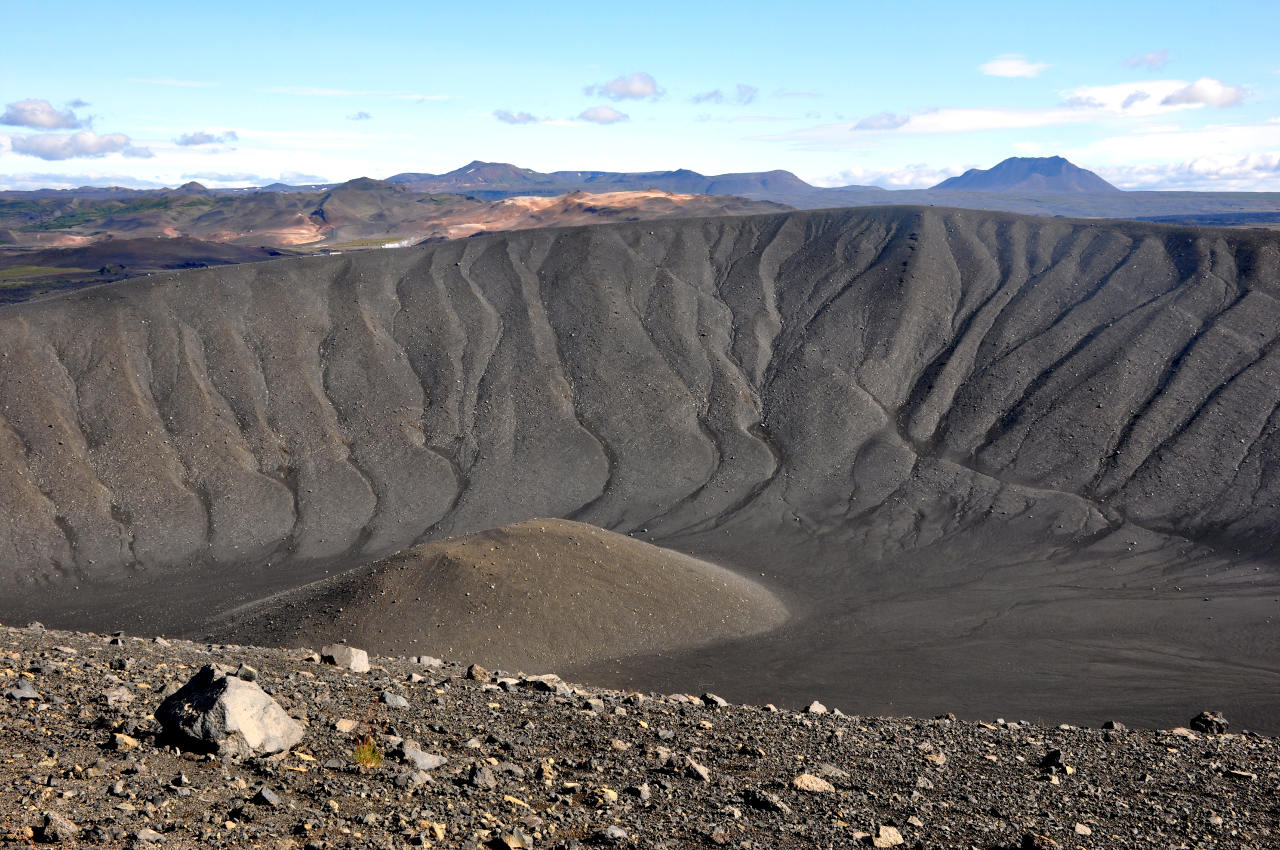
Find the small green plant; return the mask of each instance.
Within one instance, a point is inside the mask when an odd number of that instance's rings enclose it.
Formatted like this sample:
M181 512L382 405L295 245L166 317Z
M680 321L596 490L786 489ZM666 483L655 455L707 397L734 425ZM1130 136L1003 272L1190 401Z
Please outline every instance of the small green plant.
M371 734L365 734L357 743L352 752L353 757L357 764L371 768L379 767L383 762L384 755Z
M384 753L378 745L374 735L375 728L374 723L377 710L377 701L371 699L363 723L364 735L358 739L352 751L352 755L357 764L369 768L375 768L383 765Z

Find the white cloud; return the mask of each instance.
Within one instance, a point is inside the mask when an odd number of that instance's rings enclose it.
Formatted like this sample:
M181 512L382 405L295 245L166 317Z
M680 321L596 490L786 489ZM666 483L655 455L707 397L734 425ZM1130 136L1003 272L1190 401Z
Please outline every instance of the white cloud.
M85 186L117 186L136 189L147 189L162 188L164 184L153 181L141 179L125 175L96 173L88 174L26 173L22 174L0 174L0 189L15 191L28 191L42 189L70 189Z
M227 131L222 134L214 134L203 131L199 131L191 133L184 134L173 140L178 146L190 147L214 144L219 144L238 140L237 134L233 131Z
M1174 111L1206 105L1229 105L1233 97L1243 98L1246 93L1242 88L1226 85L1218 81L1206 78L1190 84L1183 80L1156 80L1095 86L1083 86L1063 91L1064 105L1120 115L1144 117L1166 114Z
M185 80L169 78L127 78L131 82L172 87L193 88L213 87L219 85L214 82Z
M602 96L615 101L627 99L658 99L666 92L658 86L653 76L646 72L640 71L627 75L618 77L606 83L584 87L584 93L590 96Z
M1207 78L1190 84L1181 80L1157 80L1097 86L1084 86L1059 92L1063 99L1057 106L1034 108L991 107L943 107L905 115L885 112L853 122L831 123L758 138L769 141L789 141L811 149L836 149L852 145L850 131L914 134L939 134L1028 129L1064 125L1110 122L1166 116L1183 110L1232 105L1248 94L1244 89Z
M1044 70L1050 66L1046 63L1032 62L1027 60L1022 54L1003 54L979 66L979 70L985 75L1010 78L1035 78Z
M605 125L628 120L629 116L607 106L597 106L586 109L578 115L579 119L593 123Z
M1181 162L1237 162L1256 154L1280 150L1280 118L1265 122L1249 124L1223 124L1191 129L1168 126L1145 127L1135 132L1109 136L1062 153L1070 159L1119 168L1154 163Z
M327 179L318 175L294 171L286 171L275 176L271 176L249 172L194 172L184 173L181 178L184 181L195 180L213 187L232 186L265 186L277 183L297 186L329 183Z
M698 104L705 103L747 105L755 101L759 93L758 87L742 84L737 84L735 93L727 95L719 89L693 95L690 99L692 103Z
M126 156L137 158L149 158L154 155L149 149L132 145L128 136L118 133L99 135L90 131L85 130L72 134L46 134L9 137L13 153L35 157L49 161L99 157L114 153L122 153Z
M46 130L65 129L74 129L86 126L89 121L78 118L70 108L59 112L46 100L27 99L8 104L5 111L0 117L0 124Z
M882 112L875 115L869 116L858 121L853 126L853 130L865 131L870 130L892 130L901 127L910 120L910 116L893 114L889 112Z
M539 123L539 118L532 114L524 111L514 112L507 110L495 110L492 116L501 122L514 125L519 125Z
M1164 105L1207 105L1215 107L1227 107L1239 104L1247 95L1247 91L1242 87L1225 84L1215 79L1204 77L1168 95L1160 102Z
M408 100L417 102L442 101L453 99L453 95L437 94L405 93L391 93L387 95L393 99Z
M1132 56L1125 60L1123 64L1127 67L1132 68L1139 68L1144 67L1149 70L1153 71L1161 69L1166 64L1168 57L1168 53L1167 48L1145 54Z
M1099 173L1115 185L1132 190L1150 189L1202 191L1275 191L1280 188L1280 149L1237 156L1204 156L1168 163L1121 166L1097 169Z
M935 185L945 179L962 173L966 169L956 166L936 167L921 163L894 168L881 169L869 168L852 168L843 170L837 174L816 180L815 185L830 187L855 185L874 186L891 189L924 189Z
M1150 99L1151 95L1142 89L1131 93L1122 101L1122 108L1127 110L1134 105L1143 101Z
M943 108L912 115L898 127L898 132L921 133L946 133L1014 129L1022 129L1088 121L1096 117L1090 110L1069 108L1023 109L994 107L990 108Z

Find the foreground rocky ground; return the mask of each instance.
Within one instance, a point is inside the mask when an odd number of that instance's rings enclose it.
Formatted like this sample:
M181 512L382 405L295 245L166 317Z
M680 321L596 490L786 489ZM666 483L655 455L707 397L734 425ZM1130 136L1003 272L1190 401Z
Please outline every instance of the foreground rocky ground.
M1275 739L1252 734L1041 727L1025 723L849 717L816 704L801 712L722 704L713 696L671 696L605 691L563 683L553 676L510 675L427 658L373 658L367 672L321 662L319 653L47 631L35 625L0 632L0 844L59 843L69 846L210 847L662 847L719 846L746 848L892 846L931 848L1275 847L1280 844L1280 747ZM209 664L257 684L302 725L302 740L282 753L198 752L164 733L154 714L162 701Z

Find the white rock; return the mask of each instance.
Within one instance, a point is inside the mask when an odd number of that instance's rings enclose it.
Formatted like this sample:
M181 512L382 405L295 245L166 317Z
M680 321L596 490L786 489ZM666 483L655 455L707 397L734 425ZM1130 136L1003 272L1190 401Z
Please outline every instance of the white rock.
M354 672L366 672L370 670L368 655L366 651L340 644L326 645L321 650L322 662L349 669Z
M154 715L167 732L202 746L220 750L235 751L241 740L252 752L271 753L286 751L301 740L304 734L302 726L288 715L279 704L256 684L206 666L181 688L163 701Z

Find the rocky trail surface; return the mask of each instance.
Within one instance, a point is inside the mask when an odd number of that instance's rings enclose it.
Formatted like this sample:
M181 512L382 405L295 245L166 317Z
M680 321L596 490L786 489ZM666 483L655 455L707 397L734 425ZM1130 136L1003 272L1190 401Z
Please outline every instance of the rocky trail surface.
M1050 727L1015 721L974 722L849 716L814 701L803 713L727 702L714 695L665 695L577 686L550 675L507 673L428 658L372 657L338 646L319 653L51 631L36 626L0 629L0 844L17 847L37 842L63 846L339 848L389 847L518 848L651 847L822 848L858 846L920 848L1260 848L1280 841L1280 741L1227 727L1224 719L1207 712L1186 728L1152 731ZM218 681L230 696L219 714L184 683ZM203 720L205 747L165 726L182 714ZM276 707L238 718L240 732L227 732L245 694ZM254 737L254 723L287 732L279 743Z

